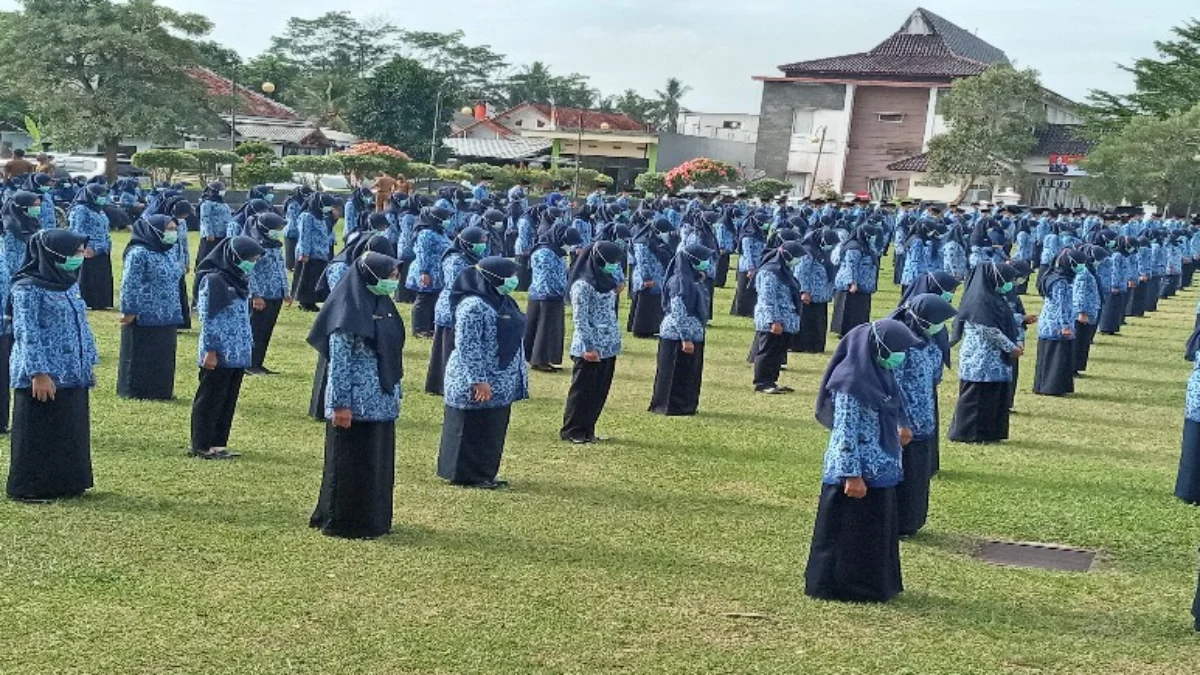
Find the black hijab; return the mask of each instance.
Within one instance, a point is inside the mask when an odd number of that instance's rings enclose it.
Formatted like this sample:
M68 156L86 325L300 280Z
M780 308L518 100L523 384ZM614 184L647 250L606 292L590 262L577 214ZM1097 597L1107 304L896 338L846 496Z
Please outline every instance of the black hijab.
M453 216L453 212L443 207L434 206L421 208L413 232L418 233L424 230L430 230L440 234L445 235L444 221L445 221Z
M498 291L505 279L518 275L519 266L510 259L498 257L486 257L474 266L463 271L454 282L450 294L451 309L455 312L461 300L471 296L480 298L497 312L498 318L496 325L498 363L503 369L519 354L523 344L526 320L513 298ZM456 334L456 341L463 337Z
M945 292L954 293L960 284L957 278L950 274L943 271L933 271L923 275L906 288L900 299L899 305L902 306L907 302L919 295L930 293L940 295Z
M804 238L802 243L808 255L825 269L827 280L831 283L837 274L837 266L833 262L828 252L838 245L839 239L836 230L819 228L810 231ZM826 250L826 245L832 248Z
M618 285L617 278L603 269L606 264L620 264L623 258L624 250L614 242L606 241L600 241L585 247L577 257L570 271L567 287L569 289L578 281L582 281L590 285L600 294L608 293L616 289Z
M331 293L321 309L307 338L308 343L328 360L329 354L329 338L336 331L342 331L360 337L376 354L378 376L382 391L390 395L403 377L402 353L405 341L405 330L403 321L389 296L374 293L367 287L389 277L401 264L396 258L373 252L367 252L353 261L343 279Z
M300 186L293 189L289 196L282 206L286 214L287 209L294 202L298 207L303 208L308 198L313 192L312 188L305 186Z
M582 243L582 239L578 231L560 223L552 226L548 229L542 231L530 254L542 248L549 249L559 257L567 256L564 246L577 246Z
M798 241L787 241L777 248L770 249L764 252L757 274L774 274L788 290L792 299L794 307L798 312L802 304L800 285L789 264L794 260L798 260L806 253L803 247Z
M680 249L666 268L664 290L661 299L664 313L670 313L670 299L677 297L682 300L688 312L699 319L703 325L709 320L706 294L700 290L704 285L704 274L696 269L695 265L705 261L710 261L714 253L713 249L697 244L691 244Z
M39 194L24 190L15 193L6 201L0 211L0 222L2 222L2 231L12 233L17 239L28 244L30 237L42 228L39 219L29 215L26 210L35 205L41 198Z
M65 229L41 230L30 238L28 251L23 266L14 276L12 282L13 287L30 284L52 291L59 292L67 290L76 283L79 271L67 271L57 266L68 258L76 255L79 248L87 243L88 238Z
M264 250L253 238L242 236L223 239L196 268L197 289L205 277L212 277L208 282L209 304L208 310L212 316L222 311L238 299L246 299L249 295L248 275L238 267L238 262L263 255Z
M956 316L957 310L939 294L925 293L913 297L894 310L887 318L899 321L904 324L923 342L933 342L941 349L943 366L950 367L950 358L949 329L944 329L931 336L925 332L931 325L948 322Z
M967 282L967 286L960 303L951 340L956 343L961 337L964 322L969 322L977 326L998 328L1010 340L1016 342L1018 331L1011 307L999 289L1003 284L1016 279L1016 270L1011 267L988 262L977 266Z
M475 244L486 244L487 234L482 228L475 226L470 226L459 232L442 256L443 260L452 255L460 255L470 265L475 265L484 257L476 252L471 247Z
M1039 276L1037 287L1039 294L1047 298L1051 291L1052 285L1060 280L1064 280L1069 284L1073 283L1075 278L1075 265L1087 263L1083 253L1077 249L1064 249L1056 257L1050 270L1044 275Z
M225 189L225 185L219 181L215 181L208 184L204 189L201 195L201 201L209 201L217 203L224 203L224 198L221 194Z
M139 219L133 224L131 238L122 255L126 258L132 249L139 247L158 253L167 253L174 248L176 244L167 244L163 240L167 224L173 221L171 217L159 214Z
M270 212L250 217L241 230L241 235L254 239L264 250L282 247L282 242L271 237L269 232L281 230L286 226L286 220L275 212Z
M103 212L103 206L99 204L97 200L108 195L108 189L105 185L97 184L88 184L77 192L73 205L81 205L95 212Z

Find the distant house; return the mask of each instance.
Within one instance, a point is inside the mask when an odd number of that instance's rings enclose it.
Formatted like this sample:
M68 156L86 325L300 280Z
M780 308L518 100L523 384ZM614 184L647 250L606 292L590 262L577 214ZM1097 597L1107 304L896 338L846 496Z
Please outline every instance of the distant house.
M781 65L782 76L758 76L763 85L754 165L768 176L792 182L798 194L810 194L817 183L825 183L840 193L866 194L875 199L943 197L949 188L928 185L918 168L931 138L947 130L944 119L937 112L938 101L956 79L977 76L991 66L1010 63L1005 52L932 12L918 7L895 33L868 51ZM1080 123L1069 100L1047 90L1043 99L1049 124L1066 127Z

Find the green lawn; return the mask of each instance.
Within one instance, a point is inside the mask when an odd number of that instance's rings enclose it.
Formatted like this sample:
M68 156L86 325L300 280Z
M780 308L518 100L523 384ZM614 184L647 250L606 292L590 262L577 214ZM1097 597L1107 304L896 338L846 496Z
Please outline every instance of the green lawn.
M430 342L409 340L398 453L394 535L370 543L328 539L306 528L322 474L323 427L305 418L315 354L303 341L312 315L285 310L268 362L281 376L246 379L230 445L246 454L234 463L186 459L190 399L195 389L195 332L180 337L176 402L126 402L115 398L116 313L91 316L103 358L92 406L96 488L83 500L43 507L0 502L0 673L304 672L309 673L1193 673L1200 662L1200 640L1190 631L1200 517L1172 497L1188 365L1180 358L1199 294L1191 289L1114 338L1101 336L1079 394L1062 400L1032 396L1033 347L1026 356L1011 442L984 448L943 443L942 474L934 481L930 524L902 548L906 593L885 607L814 602L803 595L803 578L827 434L813 419L811 407L826 358L794 355L783 382L799 390L793 396L755 396L745 359L752 333L749 320L729 318L730 290L719 290L709 342L700 416L671 420L646 413L654 372L655 343L628 338L601 430L614 441L580 449L556 439L570 374L532 374L532 400L516 405L503 471L513 488L495 493L451 489L434 475L442 402L421 392ZM1096 572L1073 574L992 567L971 559L972 543L984 537L1061 543L1104 550ZM957 384L951 372L942 388L943 426L950 421ZM890 284L875 298L876 316L895 304L896 293ZM767 619L729 618L728 612L761 612Z

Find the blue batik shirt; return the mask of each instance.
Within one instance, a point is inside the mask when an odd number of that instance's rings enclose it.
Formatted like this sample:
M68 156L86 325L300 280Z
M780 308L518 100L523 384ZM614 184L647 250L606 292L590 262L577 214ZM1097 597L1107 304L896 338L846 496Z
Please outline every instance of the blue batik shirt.
M1038 338L1045 340L1070 340L1075 339L1073 335L1069 337L1062 334L1063 329L1075 330L1075 317L1072 313L1072 284L1063 278L1051 284L1049 295L1044 300L1038 323Z
M941 269L945 272L960 280L965 278L968 267L968 259L962 246L956 242L950 241L944 243L942 247L942 261ZM977 259L976 254L972 253L972 259Z
M646 243L634 243L634 265L631 279L632 291L637 292L645 292L656 295L661 294L664 281L665 269ZM654 282L654 286L650 288L643 288L646 281Z
M451 243L445 234L430 229L420 230L415 239L414 252L415 257L409 269L405 286L410 290L420 293L439 293L444 285L441 262L444 254L449 247ZM421 275L429 275L431 284L427 287L421 287Z
M317 218L314 214L308 211L303 211L298 218L299 236L296 249L296 258L305 257L320 260L328 260L334 244L334 235L326 220Z
M161 253L139 246L130 250L124 259L120 301L121 314L137 316L136 325L151 327L180 325L183 321L179 290L179 281L182 276L182 271L171 252Z
M226 237L228 224L233 218L232 211L228 205L222 202L217 202L209 200L203 200L200 206L200 235L204 238L212 237L221 238Z
M659 334L662 339L669 340L697 342L703 342L705 338L705 325L698 317L689 313L683 300L677 297L672 297L669 302L668 310L665 314L660 326ZM697 292L702 295L701 302L707 304L707 290L703 284L698 284Z
M1008 382L1012 380L1012 367L1005 356L1017 347L1000 329L990 326L979 326L965 321L963 328L963 335L959 351L959 380L969 382Z
M880 418L877 410L864 406L852 395L842 392L835 392L833 426L824 459L823 484L840 485L848 478L861 477L869 488L882 488L893 487L903 480L900 446L883 448L881 440Z
M435 305L434 322L436 326L450 328L454 327L454 319L450 304L450 292L453 287L454 282L462 271L472 267L463 255L456 253L445 257L442 261L442 273L445 283L439 295Z
M73 207L68 218L70 228L74 233L87 237L86 247L91 249L97 253L108 253L111 249L111 241L109 227L109 219L103 210L94 210L81 204Z
M274 300L290 298L290 291L286 269L281 247L264 248L264 253L259 259L249 276L249 289L252 297L267 300Z
M93 371L99 360L92 332L87 320L87 310L76 285L64 291L52 291L29 283L13 287L11 293L14 342L10 360L10 382L13 389L26 389L31 387L32 378L39 374L48 374L57 388L91 388L95 383ZM53 430L41 430L41 433L52 433Z
M757 291L757 300L754 310L755 329L759 332L770 332L773 324L780 323L785 334L799 333L800 325L799 309L795 304L789 287L781 281L777 275L769 271L763 274L755 274L755 287Z
M5 308L9 306L8 302L11 292L11 274L7 265L0 265L0 308ZM0 336L12 335L11 317L7 316L8 312L0 309ZM0 248L6 245L4 239L0 238Z
M209 312L209 287L211 283L226 283L219 278L219 273L211 273L203 277L200 284L197 300L197 312L201 325L198 343L198 365L202 368L206 352L216 352L218 360L217 367L222 368L242 369L250 367L253 342L251 330L249 310L249 299L236 298L231 304L214 315Z
M558 256L556 252L547 248L542 248L535 251L530 257L531 279L528 294L529 299L537 301L548 300L561 300L565 298L568 272L564 259Z
M1097 323L1101 309L1101 300L1098 290L1097 281L1090 271L1086 270L1082 273L1078 273L1072 285L1072 310L1076 315L1083 314L1087 316L1089 323Z
M1196 358L1192 372L1188 380L1186 391L1185 412L1185 419L1196 422L1200 422L1200 358Z
M286 224L284 230L284 237L290 239L298 239L299 235L299 216L301 212L302 205L298 202L293 200L287 204L285 211Z
M932 340L907 350L905 361L893 372L904 396L905 408L914 440L921 441L930 439L936 431L937 421L934 413L936 404L936 387L942 381L943 366L943 357L941 348Z
M797 269L796 275L800 284L801 292L810 294L810 303L821 304L831 302L834 292L834 286L824 265L818 262L812 256L805 256Z
M619 355L622 346L620 326L616 312L616 292L612 291L601 294L590 284L582 281L578 281L571 286L572 317L574 328L569 355L576 358L582 358L586 352L593 351L598 352L601 359L607 359Z
M398 419L402 393L400 383L396 384L392 392L383 392L378 373L378 361L376 352L359 336L340 330L330 333L328 348L329 352L325 399L325 419L332 419L336 409L351 409L353 422L389 422Z
M741 253L738 264L738 271L743 273L755 270L762 255L765 248L765 241L752 237L744 237L741 241Z
M517 350L508 364L499 363L497 344L497 324L501 319L495 309L478 297L470 296L460 301L455 311L455 347L446 365L444 388L444 401L447 406L463 410L493 409L507 407L516 401L528 399L528 368L522 347ZM487 403L473 401L473 386L478 383L489 383L493 396Z

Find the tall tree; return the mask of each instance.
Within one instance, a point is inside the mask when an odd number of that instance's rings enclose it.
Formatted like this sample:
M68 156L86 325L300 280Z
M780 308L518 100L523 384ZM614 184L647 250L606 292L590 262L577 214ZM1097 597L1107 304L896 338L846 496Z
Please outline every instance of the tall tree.
M667 80L664 89L655 91L655 98L653 112L657 128L664 131L674 131L681 107L682 98L693 89L683 84L679 79L672 77Z
M453 102L460 100L451 80L413 59L396 56L392 61L377 69L353 95L347 116L352 131L358 136L399 148L415 159L424 159L440 151L441 142L448 130L454 107Z
M267 95L271 98L289 106L297 107L298 99L305 92L300 88L304 77L303 68L288 59L273 53L267 52L255 57L241 67L239 75L242 82L260 85L269 82L275 85L275 90Z
M1171 115L1163 119L1147 115L1131 118L1126 125L1117 131L1106 135L1082 163L1088 175L1080 184L1081 191L1096 200L1112 204L1123 202L1154 204L1165 211L1175 207L1177 211L1192 210L1200 198L1200 103L1185 112Z
M948 184L953 183L960 187L959 200L980 178L994 176L1015 180L1024 173L1022 165L1037 142L1032 130L1045 123L1045 113L1038 73L1031 69L1017 70L1007 66L993 66L979 76L955 81L948 95L939 101L939 108L949 128L946 133L936 136L929 143L929 167L932 180Z
M504 91L507 101L510 106L525 102L549 103L553 95L554 78L546 64L540 61L536 61L530 64L523 65L518 72L509 77L504 84Z
M501 76L507 65L505 57L491 49L489 45L471 46L463 42L464 32L459 30L448 33L417 31L405 31L401 39L412 57L431 69L454 81L456 87L467 100L495 100L501 97Z
M197 52L198 64L226 78L232 78L237 76L242 65L242 59L237 52L217 42L209 40L195 42Z
M633 89L627 89L616 98L615 107L616 111L623 113L643 124L651 124L653 120L654 102L642 96Z
M99 142L105 150L110 178L115 177L117 148L122 138L145 138L166 143L178 140L180 130L201 131L209 129L213 119L204 88L187 75L186 69L199 60L198 50L190 38L199 38L211 30L211 23L201 15L178 12L149 0L114 2L110 0L20 0L22 11L0 14L0 53L7 55L0 62L0 78L15 96L26 101L60 148L76 148Z

